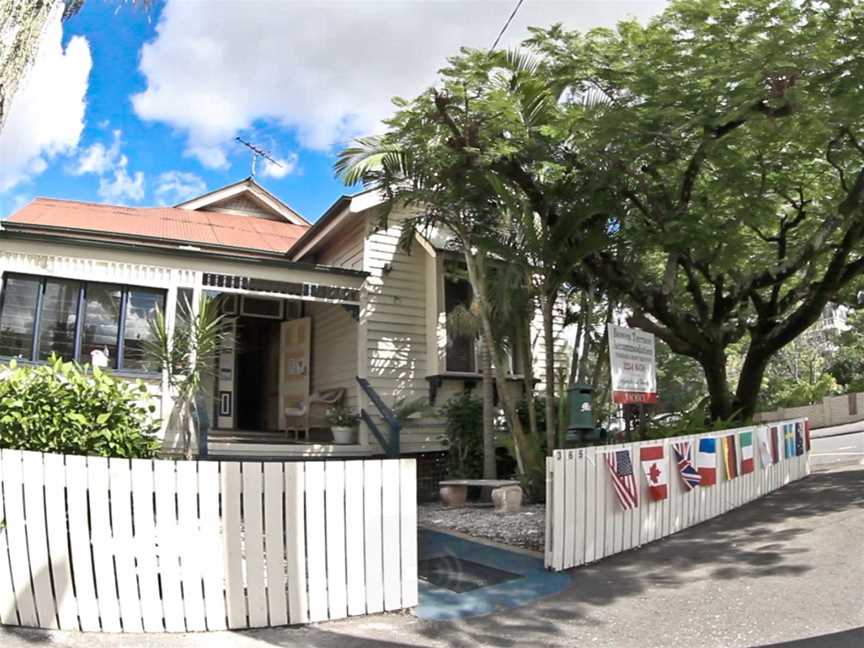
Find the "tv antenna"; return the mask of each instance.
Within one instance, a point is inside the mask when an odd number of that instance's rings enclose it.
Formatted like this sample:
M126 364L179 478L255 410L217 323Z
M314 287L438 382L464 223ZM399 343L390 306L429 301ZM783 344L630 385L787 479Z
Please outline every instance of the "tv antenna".
M255 178L256 168L256 160L260 157L281 168L283 165L272 157L269 152L256 145L244 140L238 136L239 137L235 137L235 141L251 150L252 154L251 165L251 177Z

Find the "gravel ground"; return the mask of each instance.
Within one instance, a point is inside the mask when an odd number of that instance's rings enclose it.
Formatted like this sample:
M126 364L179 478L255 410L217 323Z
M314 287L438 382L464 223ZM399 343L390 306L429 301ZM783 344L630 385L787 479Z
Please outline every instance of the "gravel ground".
M437 504L425 504L418 507L418 524L453 530L472 536L536 551L543 551L545 539L545 505L524 505L520 513L497 514L490 505L471 505L461 508L449 509Z

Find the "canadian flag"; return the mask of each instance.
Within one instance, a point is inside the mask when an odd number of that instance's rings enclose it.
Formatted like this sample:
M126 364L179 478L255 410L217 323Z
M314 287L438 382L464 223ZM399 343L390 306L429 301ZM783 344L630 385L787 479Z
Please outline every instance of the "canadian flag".
M668 494L667 462L664 456L664 449L662 445L650 446L640 448L640 459L644 473L647 479L649 496L653 501L659 501L667 498Z

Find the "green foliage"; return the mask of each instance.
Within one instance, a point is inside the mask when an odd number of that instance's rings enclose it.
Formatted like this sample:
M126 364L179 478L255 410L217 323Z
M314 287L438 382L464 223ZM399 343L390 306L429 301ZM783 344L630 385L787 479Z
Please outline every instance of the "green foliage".
M481 478L483 473L483 406L481 401L473 397L470 392L465 391L450 398L441 408L441 413L446 419L448 437L450 441L448 455L448 473L450 477Z
M192 439L198 428L197 398L206 379L216 377L217 355L226 337L228 318L220 314L220 301L203 295L196 305L186 298L179 305L173 332L169 332L166 316L159 310L149 324L151 336L142 343L146 357L165 372L170 390L173 395L184 440L184 454L188 460L193 456Z
M746 422L735 418L710 420L704 408L699 408L683 416L669 418L651 422L648 426L645 436L646 439L657 439L719 431L736 428L746 424Z
M667 344L661 340L657 340L655 350L656 354L657 384L661 407L663 412L681 414L689 412L698 407L707 394L704 375L701 369L696 361L686 356L673 353Z
M152 418L155 408L150 402L151 397L145 384L140 381L133 384L117 379L97 368L90 369L52 357L47 365L33 366L19 366L13 359L7 367L0 367L0 447L67 454L93 455L130 458L155 456L159 444L154 436L158 426Z
M340 427L355 427L360 422L360 416L341 405L328 408L326 415L326 420L331 426Z
M766 409L770 410L780 407L792 407L808 405L820 402L823 398L840 393L841 389L832 375L826 373L821 375L813 382L801 379L795 380L789 380L782 382L773 393L769 392L767 395L770 400L766 399Z
M838 343L840 350L831 361L827 370L847 392L853 392L864 391L864 310L852 313L847 319L847 324L850 328L839 336Z
M412 399L402 398L396 400L392 409L397 420L402 424L416 414L421 416L434 415L435 411L426 398L420 397Z

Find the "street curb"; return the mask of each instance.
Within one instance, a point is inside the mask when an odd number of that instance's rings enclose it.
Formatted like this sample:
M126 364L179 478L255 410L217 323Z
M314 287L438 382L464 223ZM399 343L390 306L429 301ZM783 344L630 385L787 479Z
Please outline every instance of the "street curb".
M812 433L816 431L811 431L811 440L814 440L826 438L831 438L848 435L855 434L859 434L864 433L864 427L862 429L844 432L840 432L831 434L817 435Z

